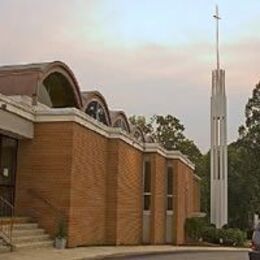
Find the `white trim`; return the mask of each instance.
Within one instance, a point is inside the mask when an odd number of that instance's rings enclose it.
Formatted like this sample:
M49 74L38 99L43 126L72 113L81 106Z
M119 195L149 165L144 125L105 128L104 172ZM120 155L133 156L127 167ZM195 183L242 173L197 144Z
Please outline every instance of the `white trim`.
M7 105L5 110L9 112L17 115L33 122L74 122L79 124L107 138L112 139L119 139L139 150L146 153L158 153L164 157L168 159L177 159L181 161L188 166L193 170L195 169L195 165L184 155L178 151L168 151L163 148L157 143L143 143L137 140L129 134L124 131L120 129L107 126L89 116L85 112L75 108L66 108L56 109L46 108L40 105L38 106L30 106L30 104L26 104L17 102L11 97L0 94L0 106L4 104ZM200 179L196 174L196 178Z
M187 156L183 154L179 151L169 151L163 148L157 143L145 143L144 146L144 152L155 153L157 153L156 152L160 154L168 159L178 159L184 163L188 166L193 170L195 170L195 165L189 160Z
M173 210L166 210L166 215L168 216L172 216L173 214Z
M36 111L35 122L75 122L107 138L112 139L119 139L139 150L143 152L143 144L129 135L124 131L120 129L107 126L91 117L84 112L74 108L64 108L62 109L58 109L40 110Z
M27 119L31 121L34 121L34 114L33 109L28 106L26 106L17 102L11 98L8 97L1 94L0 95L0 107L3 107L1 106L6 105L5 111L10 112L19 116L23 118Z
M198 175L194 173L194 177L198 180L201 181L201 177L198 176Z
M109 135L108 131L109 127L97 121L86 114L82 111L79 110L75 108L61 108L63 109L58 109L40 110L36 111L35 116L35 122L74 122L79 124L106 137L109 138Z
M191 216L190 217L204 218L206 215L206 213L202 212L195 212L191 213Z

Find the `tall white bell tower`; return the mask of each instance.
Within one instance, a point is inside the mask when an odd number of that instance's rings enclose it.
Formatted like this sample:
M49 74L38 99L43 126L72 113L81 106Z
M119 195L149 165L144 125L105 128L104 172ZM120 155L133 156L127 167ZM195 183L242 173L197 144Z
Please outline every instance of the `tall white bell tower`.
M212 85L211 108L211 184L211 223L215 224L217 228L220 228L228 222L227 197L228 176L227 159L227 120L226 105L225 82L225 70L220 69L219 46L219 21L220 19L218 11L218 7L216 5L216 14L213 16L216 20L216 42L217 64L217 69L212 72Z

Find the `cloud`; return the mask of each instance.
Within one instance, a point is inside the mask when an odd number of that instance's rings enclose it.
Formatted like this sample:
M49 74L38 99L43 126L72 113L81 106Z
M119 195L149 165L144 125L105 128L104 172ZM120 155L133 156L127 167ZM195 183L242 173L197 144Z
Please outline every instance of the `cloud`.
M205 41L193 41L188 44L176 46L149 43L131 48L123 45L114 47L102 37L98 38L102 27L97 21L96 12L99 1L39 1L27 0L21 1L5 0L0 3L0 31L1 35L0 46L0 57L1 63L13 63L36 62L51 60L63 60L71 67L84 90L98 89L106 96L109 106L113 109L124 109L127 114L138 114L151 115L157 113L164 114L169 113L178 116L186 127L188 136L196 141L204 151L209 148L209 102L211 87L211 70L215 67L214 56L214 46ZM258 65L260 63L259 40L254 38L249 38L242 41L225 44L222 48L223 66L226 70L226 81L229 109L229 134L230 140L235 139L237 128L242 122L244 106L253 87L260 80Z

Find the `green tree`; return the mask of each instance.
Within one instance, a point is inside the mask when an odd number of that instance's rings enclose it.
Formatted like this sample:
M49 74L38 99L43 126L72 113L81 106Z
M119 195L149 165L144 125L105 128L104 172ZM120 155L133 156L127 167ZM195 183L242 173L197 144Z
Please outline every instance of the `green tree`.
M134 115L130 117L129 120L132 125L137 126L141 129L144 134L152 134L153 132L153 128L151 123L151 119L148 123L145 117L143 116L138 116Z
M153 134L155 138L165 149L170 150L179 150L180 147L182 142L184 142L185 138L184 133L183 135L184 127L177 118L170 115L163 116L161 115L156 115L151 119L153 124L154 129Z
M245 125L240 127L239 130L240 138L243 142L245 144L249 147L253 149L256 149L256 151L260 152L260 83L258 83L253 91L251 99L250 97L249 99L245 109L245 117L246 115Z
M154 115L147 120L144 116L134 116L130 117L130 122L134 125L138 126L142 129L144 133L152 135L153 138L165 148L168 150L178 150L189 157L190 160L196 165L195 172L198 175L202 177L201 184L201 207L203 212L209 213L209 192L210 194L209 185L209 163L210 165L209 153L203 156L201 152L194 142L186 137L184 133L185 128L183 124L175 117L171 115L161 116L163 115Z
M167 150L178 150L189 157L190 160L197 164L202 156L200 151L193 141L185 137L184 132L185 128L181 123L179 119L171 115L161 116L163 115L154 115L147 120L144 116L133 116L129 118L130 122L134 125L138 126L145 134L149 134L159 143Z
M253 214L260 211L260 84L258 84L253 91L252 96L247 102L245 110L245 124L239 128L239 139L235 142L229 145L228 149L229 153L229 221L232 226L238 227L244 229L250 228L252 224Z
M201 159L197 161L196 168L196 172L201 178L201 185L200 183L201 189L201 211L206 213L208 215L206 215L209 222L210 212L210 152L209 152L207 153L201 157Z

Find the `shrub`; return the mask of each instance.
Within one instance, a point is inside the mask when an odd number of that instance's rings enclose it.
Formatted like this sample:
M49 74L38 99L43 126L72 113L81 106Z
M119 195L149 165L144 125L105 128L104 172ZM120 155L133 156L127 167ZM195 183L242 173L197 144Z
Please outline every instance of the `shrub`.
M219 229L218 229L213 225L207 225L205 219L199 218L188 218L186 221L185 225L186 235L191 239L192 239L196 241L200 239L201 238L205 241L211 243L218 244L220 243L226 246L243 246L246 241L246 233L236 228L231 228L227 225L223 226L223 228Z
M219 244L221 240L222 241L221 245L222 244L226 246L243 246L246 240L246 234L240 230L238 229L229 228L225 229L224 228L220 229L217 229L213 227L206 227L203 232L202 235L203 240L212 243L214 243Z
M66 238L67 236L67 226L65 221L64 218L60 218L58 225L56 236L56 237L61 238Z
M222 239L223 237L223 244L229 246L243 246L246 240L246 236L245 232L242 231L238 229L233 228L229 228L227 229L221 229L221 233L220 235Z
M219 243L219 230L217 229L213 226L206 226L208 227L204 227L202 234L202 236L203 240L208 242L211 243Z
M194 217L192 218L187 218L185 223L185 227L186 235L191 239L195 241L199 240L200 237L201 239L202 233L202 232L206 224L204 219L202 218Z

